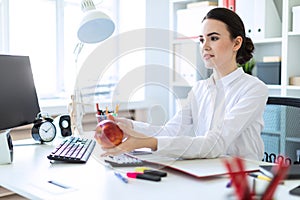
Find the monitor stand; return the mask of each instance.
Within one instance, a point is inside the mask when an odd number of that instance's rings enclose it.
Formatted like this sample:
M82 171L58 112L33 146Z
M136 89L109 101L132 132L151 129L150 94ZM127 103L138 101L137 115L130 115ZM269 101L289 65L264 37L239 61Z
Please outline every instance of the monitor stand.
M13 148L12 139L10 135L10 129L0 132L0 164L8 164L12 163L13 159Z

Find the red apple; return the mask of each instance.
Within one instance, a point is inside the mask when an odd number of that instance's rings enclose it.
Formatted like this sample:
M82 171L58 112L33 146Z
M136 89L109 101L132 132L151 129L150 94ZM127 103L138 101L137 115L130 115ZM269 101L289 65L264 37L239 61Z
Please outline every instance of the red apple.
M97 124L95 135L95 139L100 143L103 148L112 148L118 145L122 142L124 134L123 132L115 122L111 120L104 120Z

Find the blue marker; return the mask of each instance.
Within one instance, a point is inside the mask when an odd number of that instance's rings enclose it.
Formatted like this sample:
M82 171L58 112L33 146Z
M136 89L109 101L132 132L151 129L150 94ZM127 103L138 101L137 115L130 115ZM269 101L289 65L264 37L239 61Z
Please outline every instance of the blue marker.
M119 173L118 172L114 172L115 175L121 180L125 183L128 183L128 179L124 177Z

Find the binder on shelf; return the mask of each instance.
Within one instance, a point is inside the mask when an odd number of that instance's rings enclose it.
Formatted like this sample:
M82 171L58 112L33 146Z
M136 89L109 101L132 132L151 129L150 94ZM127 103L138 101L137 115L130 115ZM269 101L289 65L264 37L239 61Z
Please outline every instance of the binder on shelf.
M235 11L236 10L235 1L236 0L228 0L228 9L233 10L231 11Z
M252 39L253 39L254 27L254 1L244 0L240 0L236 2L236 12L241 18L244 23L246 35Z
M223 7L228 8L228 2L229 4L228 0L224 0L222 1Z
M236 5L236 0L223 0L222 2L222 6L229 9L233 11L235 11L236 8L235 3Z
M255 11L254 20L255 24L254 29L254 38L256 39L260 39L276 37L280 37L281 35L281 19L279 15L276 7L274 1L266 0L255 0L255 5L254 9Z
M251 1L245 0L240 0L236 2L236 10L237 14L241 17L244 22L246 30L247 35L254 39L262 39L276 37L281 37L281 23L282 25L281 16L278 6L275 1L271 0L255 0Z
M174 59L174 74L173 79L174 77L174 82L186 85L193 85L197 80L198 79L197 74L197 53L199 52L197 49L198 47L196 43L190 43L186 44L178 44L174 46L174 49L176 53Z
M191 9L183 9L177 10L177 32L187 37L192 37L199 36L201 27L200 24L207 13L207 12L216 7L217 6L198 6L200 7L195 7Z
M296 7L292 7L293 23L293 32L298 33L300 33L300 27L299 23L300 17L300 6L294 6Z
M200 57L199 44L195 42L184 42L182 43L174 44L173 49L174 47L174 59L173 78L173 82L179 85L186 86L193 86L198 80L207 78L211 75L212 71L211 69L207 69L204 65L203 61Z

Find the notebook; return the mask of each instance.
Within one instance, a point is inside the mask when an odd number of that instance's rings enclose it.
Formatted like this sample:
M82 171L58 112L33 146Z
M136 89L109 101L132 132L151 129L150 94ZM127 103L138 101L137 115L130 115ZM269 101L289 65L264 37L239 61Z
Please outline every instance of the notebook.
M285 178L286 180L299 179L300 179L300 165L290 165L290 166L288 170L287 174ZM260 165L259 168L260 166L260 171L266 175L266 176L273 177L272 168L275 165Z
M227 168L224 163L224 159L233 159L230 157L223 157L211 159L179 159L167 157L163 157L156 154L149 154L147 155L141 155L135 156L143 161L156 164L180 171L181 172L191 175L198 178L205 178L223 175L228 174ZM244 160L245 166L245 171L250 173L251 172L255 172L259 171L259 165L257 161Z

